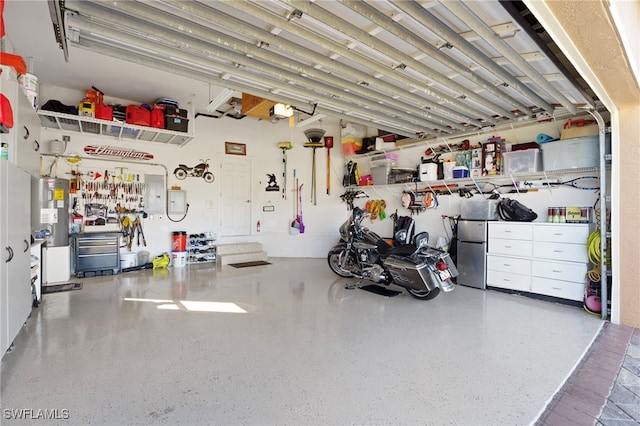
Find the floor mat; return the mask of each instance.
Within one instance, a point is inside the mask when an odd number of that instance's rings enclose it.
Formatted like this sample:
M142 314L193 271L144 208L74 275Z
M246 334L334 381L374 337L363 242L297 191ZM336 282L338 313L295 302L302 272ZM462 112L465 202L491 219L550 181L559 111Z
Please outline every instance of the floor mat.
M380 286L374 285L365 285L367 286L359 287L359 288L363 290L367 291L380 295L388 297L393 297L403 293L399 291L390 290L386 288Z
M46 286L42 286L42 294L46 294L62 292L69 291L77 290L81 290L83 286L83 282L77 282L75 283L68 283L56 285Z
M233 263L228 265L236 268L240 268L256 266L264 265L268 265L272 264L270 262L262 261L251 261L253 262Z

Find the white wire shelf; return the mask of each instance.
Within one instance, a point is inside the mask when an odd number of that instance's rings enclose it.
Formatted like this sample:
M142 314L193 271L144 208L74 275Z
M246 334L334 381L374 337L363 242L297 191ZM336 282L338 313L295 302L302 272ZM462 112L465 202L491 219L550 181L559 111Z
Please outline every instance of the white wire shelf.
M557 182L560 176L580 174L585 175L593 173L598 174L600 169L597 167L589 167L585 168L580 168L556 170L516 174L502 175L484 176L472 178L456 178L428 181L393 183L378 185L368 185L362 186L352 185L346 188L354 190L358 189L392 187L405 187L409 186L420 191L428 191L432 188L436 188L440 190L449 188L454 192L465 186L477 185L485 183L491 183L499 181L505 183L513 183L515 188L516 182L527 181L536 181L548 182L552 184ZM527 192L523 189L522 192Z
M183 146L193 139L194 135L191 133L174 131L144 126L133 125L117 121L111 121L75 115L43 110L39 110L37 113L43 127L59 131L70 131L80 133L113 137L120 140L131 139L165 144L179 146Z

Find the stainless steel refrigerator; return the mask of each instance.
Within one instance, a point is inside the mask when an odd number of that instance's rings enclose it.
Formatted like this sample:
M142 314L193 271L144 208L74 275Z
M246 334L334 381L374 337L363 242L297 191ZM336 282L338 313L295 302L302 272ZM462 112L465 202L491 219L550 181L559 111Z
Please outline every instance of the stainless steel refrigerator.
M486 262L487 228L487 221L477 220L467 220L459 219L457 226L457 267L459 274L457 278L457 284L483 289L486 289Z
M42 263L43 272L42 277L42 285L50 285L54 283L68 281L70 277L69 206L69 180L57 178L41 178L32 180L32 209L31 223L37 237L45 240Z

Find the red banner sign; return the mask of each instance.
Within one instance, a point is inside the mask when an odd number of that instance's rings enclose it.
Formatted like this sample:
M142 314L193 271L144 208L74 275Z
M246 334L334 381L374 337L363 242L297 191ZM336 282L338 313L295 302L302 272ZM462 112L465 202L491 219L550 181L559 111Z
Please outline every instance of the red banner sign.
M125 148L110 146L100 145L96 146L90 145L84 147L84 152L89 155L108 157L115 157L123 159L144 160L150 160L154 158L152 154L146 152Z

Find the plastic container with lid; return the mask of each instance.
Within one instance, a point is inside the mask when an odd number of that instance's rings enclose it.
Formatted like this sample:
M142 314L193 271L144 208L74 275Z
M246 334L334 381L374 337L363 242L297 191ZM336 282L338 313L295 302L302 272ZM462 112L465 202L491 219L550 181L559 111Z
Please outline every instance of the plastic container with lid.
M540 149L525 149L527 150L522 150L506 152L503 153L504 165L504 173L509 174L530 173L542 171L542 159Z
M464 166L454 166L452 170L452 177L455 178L465 178L469 177L469 171L468 167Z

